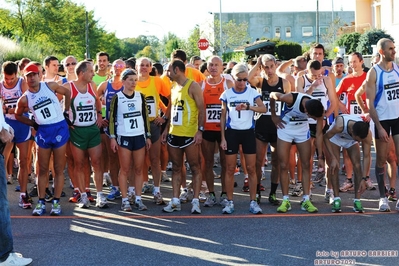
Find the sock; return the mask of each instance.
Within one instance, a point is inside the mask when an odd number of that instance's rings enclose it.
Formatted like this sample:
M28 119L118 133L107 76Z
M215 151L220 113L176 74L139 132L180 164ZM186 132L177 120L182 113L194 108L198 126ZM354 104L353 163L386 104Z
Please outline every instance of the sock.
M22 192L24 193L20 193L20 197L25 196L26 196L26 193Z
M136 201L135 199L136 202L141 201L141 196L136 196Z
M340 200L342 198L338 197L334 197L334 200Z
M90 188L86 187L85 190L88 192L90 192Z
M97 198L100 198L103 194L102 190L101 192L97 192Z
M288 195L284 195L283 198L283 200L288 200L289 202L289 196Z
M82 192L84 193L81 193L81 198L87 197L87 193L86 192Z
M332 191L332 189L327 188L326 191L327 193L331 193Z
M128 188L128 192L130 192L134 194L135 194L135 187L129 186Z
M245 174L245 179L249 178L248 177L248 174Z
M160 192L160 187L154 187L153 191L153 195L154 195Z
M172 202L176 203L180 203L180 200L177 198L173 197L172 200Z
M385 198L385 188L384 184L385 168L383 167L377 167L376 165L375 169L375 173L378 185L380 196L380 198Z
M53 200L53 204L58 203L59 203L59 198L54 198Z
M309 200L309 195L304 195L303 198L304 201Z
M128 198L122 198L122 202L124 202L128 201Z
M276 190L277 190L279 184L277 183L275 183L271 182L271 188L270 195L275 194L276 194Z
M114 186L117 191L119 191L119 186Z
M360 199L356 199L355 197L354 202L359 201L360 201Z
M162 174L167 172L165 171L167 170L162 170L161 172Z

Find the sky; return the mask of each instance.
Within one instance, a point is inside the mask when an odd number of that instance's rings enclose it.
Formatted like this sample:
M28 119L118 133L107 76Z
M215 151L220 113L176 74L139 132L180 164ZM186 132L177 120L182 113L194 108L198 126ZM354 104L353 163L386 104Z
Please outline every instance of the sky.
M316 6L317 0L218 0L171 0L167 1L163 0L116 0L112 1L106 0L71 0L79 4L84 4L88 10L94 10L94 17L99 20L104 29L110 32L115 32L118 38L136 37L140 35L154 35L161 39L165 35L170 32L181 38L187 38L195 27L203 23L212 16L208 12L219 13L221 5L223 18L223 12L281 12L304 11L316 11ZM319 11L332 11L333 6L335 11L354 11L355 7L355 0L319 0ZM113 6L109 3L115 3Z
M224 12L282 12L305 11L316 11L316 6L317 0L194 0L116 0L112 1L106 0L71 0L78 4L83 4L87 10L93 10L95 19L99 20L100 25L108 32L114 32L118 38L123 38L136 37L140 35L154 35L161 39L170 32L181 38L187 38L195 27L204 23L211 18L210 12L219 14L221 6L222 14L222 18ZM319 0L319 11L337 11L341 10L346 11L354 11L355 7L355 0ZM0 0L0 7L8 7L4 0Z

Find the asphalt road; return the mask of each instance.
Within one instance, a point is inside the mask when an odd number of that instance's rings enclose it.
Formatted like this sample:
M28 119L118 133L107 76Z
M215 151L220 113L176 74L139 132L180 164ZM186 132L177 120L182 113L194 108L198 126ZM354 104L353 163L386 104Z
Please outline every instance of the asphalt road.
M261 204L264 214L256 215L249 213L249 194L242 192L243 174L235 178L239 186L235 190L235 212L231 215L222 215L220 205L209 208L202 207L202 215L190 215L191 203L183 204L181 212L163 213L162 206L153 204L151 195L144 194L143 199L149 210L140 212L136 210L130 213L122 212L120 208L121 199L111 203L108 209L98 209L93 205L88 209L82 209L66 201L72 192L66 180L64 190L68 195L60 201L63 211L62 216L52 217L48 215L51 206L47 206L48 213L41 217L33 217L30 210L25 210L18 207L18 193L14 191L15 185L7 185L11 211L15 250L34 260L32 265L196 265L345 265L353 263L357 265L399 265L398 249L398 213L395 209L395 203L390 203L392 211L388 213L378 213L378 190L364 192L362 201L367 213L357 214L352 211L354 193L341 193L342 203L342 214L331 214L331 206L324 202L324 187L318 186L313 190L313 201L319 212L315 214L306 213L300 210L300 198L291 197L292 211L282 215L276 212L276 206L271 206L267 200L270 183L269 176L262 182L266 187ZM166 200L171 198L171 183L162 183L161 189ZM220 192L220 178L216 182L217 198ZM281 192L279 187L277 196L281 199ZM340 176L342 183L346 176Z

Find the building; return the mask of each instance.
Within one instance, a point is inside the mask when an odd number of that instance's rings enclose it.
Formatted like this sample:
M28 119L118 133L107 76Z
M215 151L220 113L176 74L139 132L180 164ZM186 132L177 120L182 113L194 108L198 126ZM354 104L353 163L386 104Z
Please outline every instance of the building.
M244 22L248 22L248 33L251 39L250 42L253 42L257 39L267 39L278 38L289 41L300 43L314 43L319 36L319 42L323 43L323 36L328 30L333 20L339 17L342 24L352 25L355 20L355 11L338 11L330 12L320 11L318 14L318 31L316 30L317 20L317 12L284 12L254 13L221 13L223 23L233 20L237 24ZM210 42L214 43L213 38L220 38L220 28L213 30L214 21L219 19L219 13L215 13L210 16L208 21L201 26L201 32L204 33L202 37L209 38Z
M384 30L393 37L397 43L399 40L399 0L356 0L355 19L355 31L360 32L364 26L371 25L371 28L383 29Z

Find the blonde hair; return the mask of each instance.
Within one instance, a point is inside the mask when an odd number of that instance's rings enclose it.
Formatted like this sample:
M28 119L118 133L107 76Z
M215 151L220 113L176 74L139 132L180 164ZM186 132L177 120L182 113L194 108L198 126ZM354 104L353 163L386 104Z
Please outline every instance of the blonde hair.
M233 68L231 72L231 74L235 79L239 73L247 72L248 74L248 68L246 64L242 63L237 63L239 64L236 64Z

